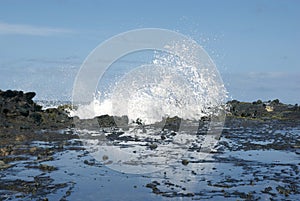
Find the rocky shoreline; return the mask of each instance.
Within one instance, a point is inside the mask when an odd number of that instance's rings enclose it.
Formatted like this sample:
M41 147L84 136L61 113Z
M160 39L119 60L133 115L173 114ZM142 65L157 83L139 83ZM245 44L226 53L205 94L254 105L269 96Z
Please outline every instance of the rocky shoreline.
M12 90L2 91L0 89L0 114L1 122L0 124L1 128L6 128L17 127L21 130L33 129L38 128L42 129L47 128L60 128L68 126L71 124L72 118L70 118L66 112L62 107L45 109L45 110L39 105L32 100L36 94L33 92L29 92L25 93L21 91L10 91Z
M37 140L42 141L63 141L73 139L78 139L79 137L72 129L76 128L96 130L100 128L112 128L120 126L124 129L130 124L127 116L119 117L115 117L107 115L99 116L92 119L80 119L77 117L70 117L67 109L70 109L71 105L62 105L55 108L44 109L32 100L36 94L32 92L14 91L10 90L4 91L0 91L0 157L9 155L11 153L5 149L10 150L13 146ZM289 105L281 103L277 98L276 100L263 102L259 100L251 103L234 100L227 102L227 110L225 123L224 127L245 127L250 126L254 127L263 124L271 124L275 121L283 122L281 124L293 126L300 124L300 106L296 105ZM157 124L159 127L163 125L163 129L171 130L176 132L182 120L178 116L165 119ZM210 118L202 118L199 125L205 126ZM138 118L134 125L139 126L143 129L144 125ZM111 135L110 138L112 140L116 139L119 135Z
M74 127L74 121L80 124L80 121L87 122L86 120L80 120L76 117L70 117L66 109L70 108L72 106L66 105L59 106L56 108L52 108L44 109L32 100L36 94L33 92L14 91L10 90L4 91L0 91L0 128L3 134L12 129L16 131L28 131L46 129L55 130ZM227 115L226 113L227 120L234 119L256 120L260 121L275 120L294 122L298 122L300 118L300 106L297 104L293 105L280 103L280 102L278 99L264 102L260 100L252 102L242 102L235 100L227 102ZM96 117L90 122L98 122L101 127L108 127L120 125L125 125L129 123L127 117L114 117L107 115ZM179 119L178 117L174 117L166 119L166 124L174 124L178 123Z
M116 117L105 115L86 120L82 120L76 117L70 117L67 110L70 106L66 105L45 109L33 101L35 92L10 91L0 91L0 200L17 199L15 192L21 193L21 198L43 200L48 200L47 195L51 195L60 189L66 189L60 200L65 200L74 193L74 182L68 182L56 183L51 174L60 170L58 166L46 162L57 161L59 156L73 151L78 153L78 160L82 160L83 167L93 167L98 165L93 159L84 159L88 155L78 136L74 131L75 127L94 129L109 127L110 129L121 125L125 130L130 122L126 116ZM285 129L291 130L295 128L300 129L300 106L284 104L277 100L263 102L259 100L251 103L234 100L227 103L227 110L226 119L220 142L220 147L216 153L258 151L265 150L287 151L293 154L300 155L300 142L298 137L290 132L276 133ZM179 184L173 183L165 179L166 173L161 180L153 180L149 183L144 184L143 188L148 188L155 194L167 197L189 197L200 198L216 194L222 197L232 196L243 199L254 200L262 194L270 195L279 198L300 194L300 182L295 182L299 177L299 169L300 163L290 164L281 163L278 167L286 167L287 169L278 169L276 164L264 164L266 168L270 170L264 178L260 178L260 170L256 170L262 163L250 163L249 161L230 157L224 158L218 154L214 158L215 164L224 163L224 167L232 162L234 168L242 167L245 171L241 176L245 175L245 181L234 182L231 178L216 182L208 178L203 180L209 188L213 187L217 189L210 192L187 192L189 179ZM289 171L290 175L284 176L280 185L266 186L257 192L251 192L247 194L238 190L231 192L229 191L237 185L244 186L249 184L250 187L262 182L266 179L272 181L281 179L279 171ZM31 170L38 170L43 173L35 176L33 182L20 179L5 179L7 171L14 168L18 170L19 166L23 167L20 171ZM167 141L176 135L176 130L182 121L179 117L165 118L164 129L172 130L172 132L161 135L159 141ZM128 136L121 136L122 132L113 132L106 137L110 141L132 141L139 140ZM194 165L203 163L203 161L196 161L192 159L184 159L177 164L184 168L188 168ZM157 144L149 141L147 145L150 150L157 150ZM140 119L133 122L142 129L147 129ZM201 171L187 169L195 177L202 174ZM205 125L209 118L200 119L200 125ZM72 174L65 171L66 176L73 176ZM253 174L253 177L248 178L247 174ZM211 163L211 161L204 161L204 163ZM212 169L215 173L219 171ZM252 138L253 142L247 139ZM259 143L254 143L255 139ZM254 169L249 169L252 165ZM134 184L134 189L138 187Z

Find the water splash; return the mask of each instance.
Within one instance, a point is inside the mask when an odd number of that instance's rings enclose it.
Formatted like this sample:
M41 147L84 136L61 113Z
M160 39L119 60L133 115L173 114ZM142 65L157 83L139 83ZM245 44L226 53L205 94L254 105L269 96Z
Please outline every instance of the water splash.
M164 117L173 116L178 116L187 119L197 120L212 113L212 109L218 108L223 105L227 97L227 93L220 76L215 66L210 58L206 55L202 56L203 49L199 50L197 43L182 41L166 45L165 48L171 52L164 52L158 51L154 52L154 58L151 64L142 65L126 73L123 78L116 82L112 91L103 98L100 98L101 91L96 94L93 101L87 105L80 105L77 110L71 112L71 116L77 116L83 119L91 118L106 114L119 116L126 115L132 120L139 118L143 119L147 123L153 123L159 121Z
M157 29L147 29L143 30L136 30L119 35L104 43L94 50L83 65L74 84L73 104L88 103L79 106L72 114L84 119L107 114L115 116L128 116L130 120L142 119L143 125L138 124L131 124L125 128L120 125L119 128L111 128L92 129L90 122L86 123L90 130L81 129L80 124L77 131L86 148L93 157L103 164L115 170L122 172L138 174L154 172L176 164L184 159L193 160L206 158L214 148L220 136L225 118L223 106L227 96L226 90L214 63L206 52L194 41L178 33ZM107 84L101 86L105 90L100 90L91 101L98 75L103 82L103 75L113 69L115 65L124 55L151 49L153 50L153 60L149 63L137 66L132 69L125 67L126 73L119 79L107 79L111 81L116 80L112 87L106 88ZM166 127L168 120L164 117L172 117L177 116L184 119L173 118L170 124L176 124L176 129ZM96 126L98 119L93 119ZM201 118L208 115L208 118ZM156 122L161 123L151 125Z

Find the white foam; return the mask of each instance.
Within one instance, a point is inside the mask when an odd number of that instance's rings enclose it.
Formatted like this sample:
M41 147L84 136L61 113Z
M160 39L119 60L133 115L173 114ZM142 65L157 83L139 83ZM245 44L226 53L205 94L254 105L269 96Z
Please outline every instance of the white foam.
M139 66L129 72L115 84L115 88L104 99L100 99L100 96L96 96L92 102L86 105L80 105L77 110L71 112L71 116L77 116L82 119L92 118L104 114L121 116L126 115L133 120L140 118L147 123L152 123L158 121L167 116L179 116L186 119L198 119L211 112L211 108L217 107L223 104L227 97L227 93L222 81L214 64L207 55L202 56L203 50L199 50L198 46L194 44L182 42L178 42L171 45L166 46L173 54L161 52L155 52L155 58L151 64Z

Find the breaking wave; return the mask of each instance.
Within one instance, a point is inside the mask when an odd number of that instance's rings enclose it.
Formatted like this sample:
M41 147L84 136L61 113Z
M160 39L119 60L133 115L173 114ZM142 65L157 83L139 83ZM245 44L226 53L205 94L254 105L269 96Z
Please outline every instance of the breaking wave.
M119 116L126 115L132 120L139 118L146 123L160 122L162 118L170 116L178 116L187 119L197 120L204 116L211 114L217 108L223 105L227 97L227 92L220 76L214 64L207 54L198 48L197 44L189 43L182 41L166 46L170 52L155 51L152 63L139 66L128 72L120 79L115 83L113 88L103 99L103 92L99 91L95 94L94 99L91 103L85 105L81 105L75 110L70 112L72 116L77 116L82 119L86 119L105 114Z

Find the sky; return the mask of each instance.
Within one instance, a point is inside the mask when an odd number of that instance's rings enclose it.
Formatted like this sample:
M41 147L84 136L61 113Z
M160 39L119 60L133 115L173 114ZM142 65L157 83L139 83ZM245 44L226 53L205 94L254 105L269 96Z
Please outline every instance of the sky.
M138 1L134 0L126 1L107 0L103 1L81 0L48 0L43 1L35 0L20 1L14 0L0 0L0 89L14 89L37 92L37 99L58 100L68 100L71 96L73 83L81 64L92 50L101 43L117 34L137 28L162 28L177 31L192 38L207 51L215 63L221 75L229 94L230 98L245 101L253 101L258 99L269 100L279 98L282 102L294 104L300 102L300 1L296 0L245 0L241 1L229 0L224 1L212 0L192 0L188 1L164 0Z

